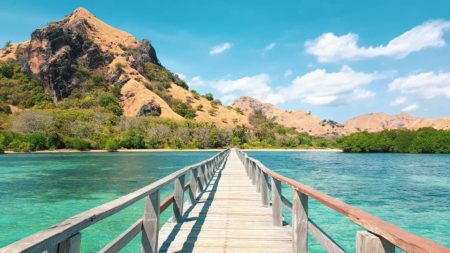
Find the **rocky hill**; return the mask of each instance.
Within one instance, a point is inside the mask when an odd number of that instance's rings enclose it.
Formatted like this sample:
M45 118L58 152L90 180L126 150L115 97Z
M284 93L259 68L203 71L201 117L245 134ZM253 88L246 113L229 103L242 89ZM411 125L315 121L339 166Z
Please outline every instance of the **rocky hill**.
M301 132L307 132L312 135L321 136L329 136L344 135L361 131L376 132L389 129L400 129L404 128L413 130L425 127L431 127L438 129L450 130L450 118L428 119L415 117L406 113L402 113L395 115L390 115L383 113L372 113L359 116L340 124L336 122L328 120L323 120L318 117L311 114L311 113L300 110L287 111L279 108L272 104L262 102L256 99L249 97L241 97L233 103L232 107L241 110L246 114L250 114L256 111L260 111L269 118L274 118L276 122L287 127L291 127Z
M190 90L184 81L164 67L158 58L154 46L147 40L139 41L130 34L108 25L83 8L79 8L61 20L49 24L33 32L29 41L8 45L0 51L0 63L14 62L9 69L15 69L33 81L22 82L20 77L0 83L0 111L7 106L12 113L34 108L51 108L57 105L66 104L58 108L71 108L75 105L82 109L92 108L93 101L117 115L123 115L130 118L150 115L175 120L193 119L197 121L211 123L219 127L231 128L240 125L249 125L249 114L260 112L284 126L316 136L338 136L360 131L376 132L381 130L402 128L413 129L428 127L450 130L450 118L433 119L419 118L406 114L390 115L382 113L372 113L356 117L340 124L331 120L323 120L309 112L298 110L287 111L249 97L241 97L230 107L225 107L217 100L213 100ZM26 95L30 101L20 103L22 95ZM15 90L12 85L22 85ZM42 90L34 92L30 90Z
M287 127L295 129L300 132L306 132L312 135L319 136L336 135L340 134L342 130L342 126L332 121L321 120L320 118L311 114L311 113L300 110L293 110L291 111L283 110L270 103L263 103L256 99L249 97L241 97L232 104L232 107L240 110L246 114L251 114L260 111L268 118L274 118L276 122Z
M42 85L46 93L57 103L72 95L80 90L85 90L88 85L85 76L100 76L110 85L120 92L120 105L123 110L123 115L130 117L135 117L147 115L155 115L165 118L181 120L187 117L203 122L210 122L222 127L232 127L238 122L244 125L248 122L247 118L233 110L208 100L189 91L185 83L165 68L159 61L153 45L147 40L138 41L131 35L108 25L83 8L79 8L63 19L36 30L32 33L30 41L9 45L0 52L0 63L11 59L16 60L22 64L24 73L36 80Z
M394 115L390 115L385 113L369 113L371 114L366 114L356 117L344 122L344 134L362 131L374 132L378 132L383 130L396 129L400 129L404 128L414 130L425 127L432 127L436 129L450 130L450 118L445 118L431 119L415 117L411 115L406 113L402 113Z

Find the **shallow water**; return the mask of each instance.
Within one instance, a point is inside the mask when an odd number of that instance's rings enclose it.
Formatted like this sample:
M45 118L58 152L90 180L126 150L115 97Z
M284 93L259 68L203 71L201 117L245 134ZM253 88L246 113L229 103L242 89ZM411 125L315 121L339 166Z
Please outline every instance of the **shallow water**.
M214 152L162 152L160 153L88 153L66 154L17 154L0 156L0 228L0 246L4 246L14 241L59 222L68 217L116 198L148 184L185 166L213 156ZM330 152L249 152L250 155L260 160L270 168L285 175L358 207L401 227L450 247L450 235L447 230L450 226L450 155L372 154L346 154ZM139 202L119 214L98 223L82 232L82 252L92 252L100 249L140 217L143 210L143 203ZM309 213L314 221L348 251L353 252L355 233L359 229L344 217L314 201L310 201ZM138 252L140 238L138 237L123 252ZM161 199L171 193L172 186L163 188ZM323 252L311 239L311 252ZM162 218L165 222L170 216L170 212L165 212ZM285 187L286 196L290 198L293 194ZM285 211L286 219L290 220L289 212Z

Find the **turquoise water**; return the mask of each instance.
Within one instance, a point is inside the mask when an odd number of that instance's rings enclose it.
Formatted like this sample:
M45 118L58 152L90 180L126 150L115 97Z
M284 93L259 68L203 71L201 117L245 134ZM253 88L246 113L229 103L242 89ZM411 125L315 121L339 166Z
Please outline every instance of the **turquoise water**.
M402 228L450 247L450 155L406 154L351 154L328 152L249 152L250 156L257 158L269 168L286 176L290 177L377 216ZM313 221L317 224L345 249L350 252L354 252L355 236L357 231L363 229L348 221L345 217L311 199L309 205L309 214ZM313 252L322 252L313 239L309 241ZM286 187L282 189L287 196L292 197L292 191ZM290 213L284 209L288 221L290 221Z
M195 163L213 156L216 152L159 152L155 153L81 153L59 154L26 154L0 155L0 247L8 244L61 221L71 216L119 197L138 189L188 165ZM141 201L121 212L90 227L82 232L82 252L93 252L99 250L138 219L143 213L143 202ZM129 246L123 252L139 252L140 236ZM161 200L173 192L173 186L169 185L161 190ZM165 221L171 216L170 209L162 214L161 220Z
M4 246L14 241L59 222L75 214L111 200L144 186L187 165L197 162L212 156L215 152L162 152L160 153L89 153L67 154L20 154L0 156L0 229L0 246ZM450 226L450 155L376 154L347 154L327 152L249 152L250 155L260 160L270 168L380 217L401 227L450 247L450 235L447 230ZM82 232L82 252L92 252L100 249L140 217L143 210L143 203L139 202L119 214L98 223ZM310 200L309 214L315 222L349 252L353 252L355 233L359 228L341 215ZM138 252L139 237L123 252ZM171 193L172 186L163 188L161 199ZM323 252L311 239L311 252ZM290 198L292 194L289 189L283 188L284 193ZM171 212L165 212L161 220L167 220ZM286 219L290 219L289 212L285 211Z

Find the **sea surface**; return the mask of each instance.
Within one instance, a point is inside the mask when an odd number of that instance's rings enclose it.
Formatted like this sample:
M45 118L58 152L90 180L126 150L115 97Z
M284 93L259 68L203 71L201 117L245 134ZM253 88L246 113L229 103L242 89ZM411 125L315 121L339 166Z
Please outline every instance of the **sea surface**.
M61 221L71 216L129 193L179 169L212 156L216 152L157 152L155 153L77 153L55 154L9 154L0 156L0 247L8 244ZM249 152L249 155L258 159L271 169L306 184L388 221L400 227L450 247L450 155L404 154L348 154L332 152ZM82 252L93 252L99 250L138 219L143 213L143 202L141 201L121 212L82 231ZM355 237L356 231L362 230L343 216L311 199L309 205L309 216L317 224L347 251L354 252ZM139 235L123 252L139 252ZM323 252L314 240L310 238L310 252ZM171 185L162 189L161 199L169 195L173 190ZM289 188L283 187L283 194L289 198L293 195ZM162 214L162 223L171 216L170 209ZM286 221L290 223L290 213L284 209Z

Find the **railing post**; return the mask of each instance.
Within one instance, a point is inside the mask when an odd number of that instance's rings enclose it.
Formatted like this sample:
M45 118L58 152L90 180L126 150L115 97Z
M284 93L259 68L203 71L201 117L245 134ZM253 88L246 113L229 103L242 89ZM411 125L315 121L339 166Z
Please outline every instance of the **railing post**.
M141 251L143 253L156 253L158 249L159 222L160 214L160 200L159 189L149 195L146 200L145 209L143 218L142 237L141 242L142 246Z
M173 211L174 219L180 224L183 220L183 209L184 197L184 193L185 175L181 175L181 176L174 180L174 196Z
M261 179L261 175L262 171L260 169L257 165L258 164L254 163L256 172L256 192L261 192L261 182L260 184Z
M60 253L79 253L80 251L81 238L81 234L79 233L76 234L66 239L58 244L57 248L57 252Z
M249 173L248 172L249 178L249 179L253 181L253 175L254 171L253 170L250 162L248 161L250 160L245 160L247 161L246 164L248 165L246 165L248 169Z
M262 204L265 208L266 207L269 205L268 190L268 175L263 171L261 171L260 175L261 193Z
M294 188L293 197L292 219L293 231L293 253L308 253L308 196L302 193L297 191Z
M198 174L198 170L197 168L190 170L190 188L189 193L191 204L194 205L196 201L198 194L198 177L197 179Z
M199 183L199 188L198 188L200 192L204 192L203 191L206 187L205 173L204 169L204 165L200 165L198 172L198 176L200 184Z
M282 214L281 187L281 183L278 179L272 178L272 206L273 224L276 226L282 226L283 224Z
M395 251L395 246L383 238L380 237L367 231L357 231L356 238L356 253L394 253Z
M255 164L252 160L250 163L250 167L252 171L252 184L255 185L256 183L256 179L257 173Z

